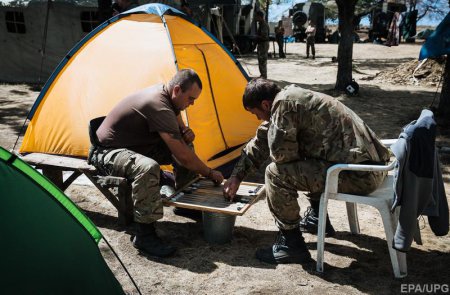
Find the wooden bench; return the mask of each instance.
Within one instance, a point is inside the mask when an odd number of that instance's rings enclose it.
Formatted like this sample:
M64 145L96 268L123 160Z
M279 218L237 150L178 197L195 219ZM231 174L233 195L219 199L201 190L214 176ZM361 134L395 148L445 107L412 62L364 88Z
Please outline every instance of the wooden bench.
M84 174L110 202L118 211L118 221L120 225L127 225L131 223L133 219L133 207L131 197L131 188L126 179L121 177L107 176L101 176L94 166L87 164L86 159L71 157L38 153L33 153L21 156L21 159L33 166L37 169L41 169L43 174L64 192L80 175ZM63 176L63 171L71 171L73 172L64 182Z
M80 175L84 174L111 203L118 210L118 222L122 225L127 225L133 221L133 206L131 196L131 186L125 178L110 176L101 176L93 165L88 165L85 159L72 157L39 153L33 153L21 156L21 159L41 170L44 175L48 178L63 191L67 189ZM220 187L214 187L212 182L200 181L198 188L194 193L179 193L189 188L197 180L191 182L173 195L163 199L164 205L191 209L237 216L243 215L250 207L254 203L264 194L264 188L262 185L253 183L243 183L241 189L243 197L235 202L229 202L223 199ZM63 171L72 171L73 173L64 181L63 176ZM253 187L253 190L249 190L249 186Z

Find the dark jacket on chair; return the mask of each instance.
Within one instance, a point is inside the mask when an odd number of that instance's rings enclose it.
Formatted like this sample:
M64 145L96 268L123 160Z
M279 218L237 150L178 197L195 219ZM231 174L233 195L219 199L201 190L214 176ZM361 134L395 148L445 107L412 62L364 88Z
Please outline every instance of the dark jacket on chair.
M401 206L399 221L394 238L393 247L400 251L409 251L416 228L417 221L416 220L419 215L428 215L431 228L436 235L444 235L448 233L449 224L448 215L448 206L443 183L437 152L435 148L436 126L432 112L428 110L423 110L418 120L412 122L405 127L397 142L390 147L398 161L395 172L394 185L394 191L395 197L392 209L397 206Z

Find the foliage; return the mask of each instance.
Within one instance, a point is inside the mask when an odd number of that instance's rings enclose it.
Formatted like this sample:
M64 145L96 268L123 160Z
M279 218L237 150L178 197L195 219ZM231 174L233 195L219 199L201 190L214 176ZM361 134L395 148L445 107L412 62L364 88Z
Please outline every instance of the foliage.
M441 19L447 14L448 8L449 3L445 3L445 1L441 0L411 0L409 4L409 10L417 9L419 13L418 14L418 21L425 16L428 15L430 19Z
M442 19L446 14L448 10L448 3L442 0L406 0L407 9L410 11L416 9L418 10L418 21L425 16L428 15L429 18L434 19ZM355 11L355 16L362 17L368 14L370 14L371 10L381 5L379 0L358 0L356 4ZM317 0L313 2L318 2L324 4L325 8L326 17L334 21L338 19L338 11L336 1L328 0ZM264 1L266 0L259 0Z

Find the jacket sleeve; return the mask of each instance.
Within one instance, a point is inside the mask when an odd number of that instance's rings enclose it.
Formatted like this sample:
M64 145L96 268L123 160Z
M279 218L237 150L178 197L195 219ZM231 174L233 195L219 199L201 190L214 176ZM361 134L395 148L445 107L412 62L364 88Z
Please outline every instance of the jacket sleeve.
M394 181L393 185L394 189L394 201L392 205L391 211L393 212L397 206L401 205L401 201L403 190L403 171L406 165L407 155L407 142L405 138L406 134L402 133L396 143L395 143L390 147L397 161L396 166L394 170Z
M268 142L270 150L270 156L272 161L280 164L288 162L295 161L300 159L299 152L299 147L297 139L298 130L297 116L298 112L285 105L280 105L271 116L271 124L269 129Z
M237 177L241 180L245 178L252 170L260 168L263 163L268 159L269 155L269 150L267 138L268 134L269 122L264 122L257 128L256 136L249 141L246 146L243 150L240 157L239 161L236 165L233 170L232 175Z

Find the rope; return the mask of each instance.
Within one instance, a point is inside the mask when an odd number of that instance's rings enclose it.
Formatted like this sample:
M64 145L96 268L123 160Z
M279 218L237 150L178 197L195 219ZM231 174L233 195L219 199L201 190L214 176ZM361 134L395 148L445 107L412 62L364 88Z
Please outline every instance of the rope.
M117 259L125 271L135 287L139 294L142 295L142 294L136 283L132 277L123 263L117 254L107 240L103 235L103 238L106 243Z
M430 108L432 107L436 99L438 91L440 87L442 79L444 75L444 69L446 62L449 62L447 61L443 63L442 70L442 74L439 80L439 82L436 89L433 100L429 107Z
M14 144L12 149L10 150L13 151L14 151L16 147L23 130L24 130L24 128L28 119L29 113L30 115L31 110L30 110L25 118L25 119L22 126L19 131L17 137L17 138Z
M224 20L222 15L220 16L222 19L222 23L227 31L227 32L231 38L231 39L233 43L233 48L236 48L238 53L238 57L241 58L242 58L242 55L240 49L237 45L236 40L235 40L233 35L227 24ZM249 69L246 63L241 60L241 64L244 64L245 68L248 73L250 73Z
M47 0L47 6L46 17L45 21L44 32L42 40L41 55L41 62L39 75L38 80L38 85L42 84L41 83L41 79L42 75L43 65L45 58L46 43L47 37L48 28L49 14L50 9L52 0Z

